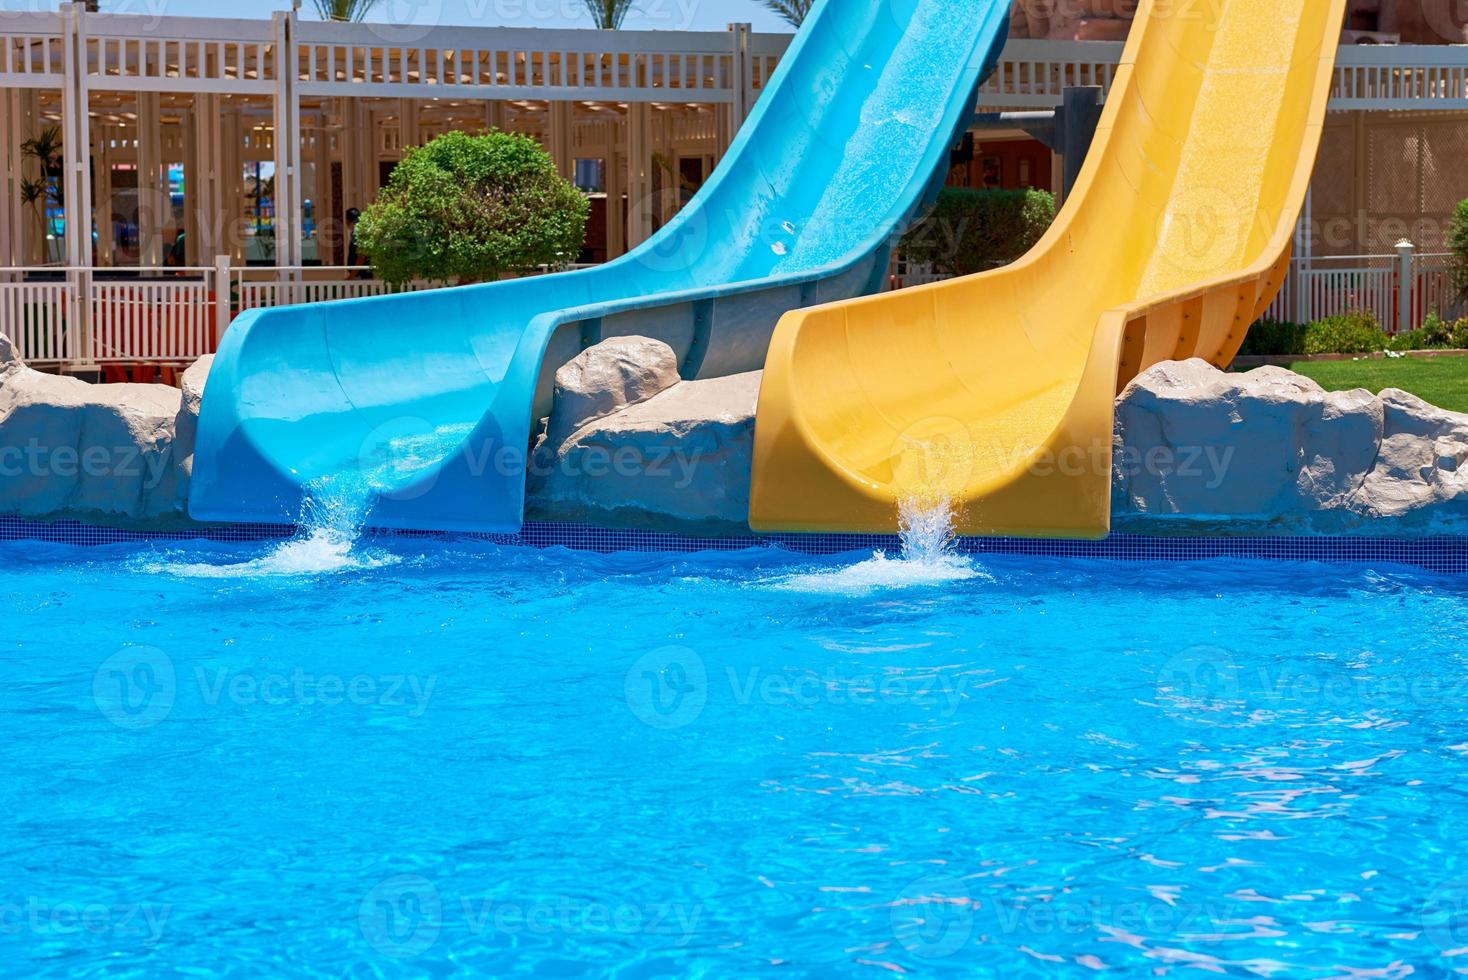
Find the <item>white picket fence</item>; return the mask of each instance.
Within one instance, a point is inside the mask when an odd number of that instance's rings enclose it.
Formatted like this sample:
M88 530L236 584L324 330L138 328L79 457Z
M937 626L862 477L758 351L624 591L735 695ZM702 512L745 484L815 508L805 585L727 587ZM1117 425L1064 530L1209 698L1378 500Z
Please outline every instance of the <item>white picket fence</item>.
M438 288L439 283L415 282L397 288L345 267L232 268L222 260L215 267L147 270L122 278L119 271L68 267L0 268L0 332L10 337L23 359L38 366L76 370L108 365L185 364L214 351L224 329L235 316L247 310ZM1404 248L1393 255L1317 257L1296 260L1281 292L1264 315L1300 323L1362 310L1374 314L1389 331L1411 329L1433 311L1447 319L1468 315L1468 303L1458 287L1451 255L1419 254ZM898 260L893 264L887 288L906 288L947 278L930 267Z
M362 267L258 267L232 268L222 260L213 267L136 270L131 276L121 271L58 266L0 269L0 332L10 337L22 359L38 367L80 369L109 365L185 364L215 351L220 337L233 318L248 310L439 288L445 284L421 281L395 287L375 278L362 278ZM560 271L546 267L532 274Z
M1317 256L1293 260L1289 274L1278 296L1265 313L1265 318L1302 323L1357 312L1369 312L1392 334L1416 328L1433 312L1449 320L1468 314L1468 303L1460 287L1453 256L1446 253L1417 253L1409 247L1401 247L1396 254L1325 257Z

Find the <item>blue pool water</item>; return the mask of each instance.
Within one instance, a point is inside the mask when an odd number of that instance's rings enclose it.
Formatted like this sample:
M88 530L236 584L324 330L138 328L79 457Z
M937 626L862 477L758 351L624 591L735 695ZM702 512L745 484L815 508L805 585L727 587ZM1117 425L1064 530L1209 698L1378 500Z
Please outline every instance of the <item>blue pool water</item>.
M0 545L4 776L0 783L0 971L16 976L886 976L1208 975L1300 977L1442 975L1468 962L1468 590L1461 580L1395 568L1247 563L1151 564L1002 557L909 562L858 555L811 559L773 550L703 555L598 555L407 539L351 549L329 537L278 544Z

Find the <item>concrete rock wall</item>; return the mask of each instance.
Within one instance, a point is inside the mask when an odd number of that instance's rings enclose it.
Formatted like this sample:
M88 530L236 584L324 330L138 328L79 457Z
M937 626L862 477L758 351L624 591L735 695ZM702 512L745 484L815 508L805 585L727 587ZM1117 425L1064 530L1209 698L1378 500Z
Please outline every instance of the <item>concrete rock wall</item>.
M1277 367L1232 375L1196 360L1158 364L1135 379L1117 399L1113 451L1113 527L1143 533L1413 535L1468 532L1468 416L1440 410L1405 392L1326 392L1311 380ZM533 450L527 485L527 518L703 534L746 534L759 373L693 382L680 380L671 348L647 337L613 338L584 352L556 373L556 403ZM188 525L186 502L200 402L209 369L207 358L185 372L182 391L161 385L95 385L29 370L0 335L0 514L160 529Z
M1209 529L1210 533L1362 533L1386 535L1468 531L1468 415L1444 411L1400 390L1387 389L1377 397L1364 390L1328 392L1309 379L1274 366L1239 374L1222 372L1202 360L1158 364L1135 379L1117 400L1114 438L1113 527L1148 532Z
M190 394L165 385L135 384L94 385L75 379L36 372L25 365L7 338L0 334L0 513L45 519L76 518L96 523L170 527L186 523L187 484L203 374L197 369L190 372L195 390Z

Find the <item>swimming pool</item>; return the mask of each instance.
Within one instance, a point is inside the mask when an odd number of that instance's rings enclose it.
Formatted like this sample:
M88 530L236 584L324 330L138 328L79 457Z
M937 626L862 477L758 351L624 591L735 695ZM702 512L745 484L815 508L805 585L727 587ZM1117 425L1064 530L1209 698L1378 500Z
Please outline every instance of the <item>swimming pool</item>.
M267 543L0 544L0 675L6 686L0 963L21 976L424 976L528 974L644 976L1038 976L1105 968L1162 975L1400 976L1468 966L1468 801L1468 591L1462 579L1403 568L1229 561L1150 563L993 556L912 563L854 554L814 558L771 549L715 554L595 554L428 540L394 540L345 551L314 541Z

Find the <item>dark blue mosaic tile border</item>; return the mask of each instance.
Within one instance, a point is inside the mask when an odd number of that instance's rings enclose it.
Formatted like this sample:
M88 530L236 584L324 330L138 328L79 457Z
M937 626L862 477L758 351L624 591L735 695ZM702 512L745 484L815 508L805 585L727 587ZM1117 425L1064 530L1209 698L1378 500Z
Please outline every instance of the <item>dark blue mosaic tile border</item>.
M1468 574L1468 536L1403 539L1353 537L1167 537L1115 534L1102 541L1000 538L965 538L958 541L958 550L971 554L1001 554L1130 561L1192 561L1216 558L1240 558L1273 561L1408 565L1446 574ZM893 553L901 547L896 536L849 534L783 534L730 537L695 537L645 530L597 528L570 524L530 523L518 535L452 535L458 539L537 548L560 547L606 553L618 551L723 551L773 546L811 555L882 549ZM279 525L247 524L168 531L141 531L107 528L71 521L48 523L0 516L0 540L33 540L80 545L169 540L256 541L289 537L295 529ZM399 532L379 537L444 537L429 533Z

